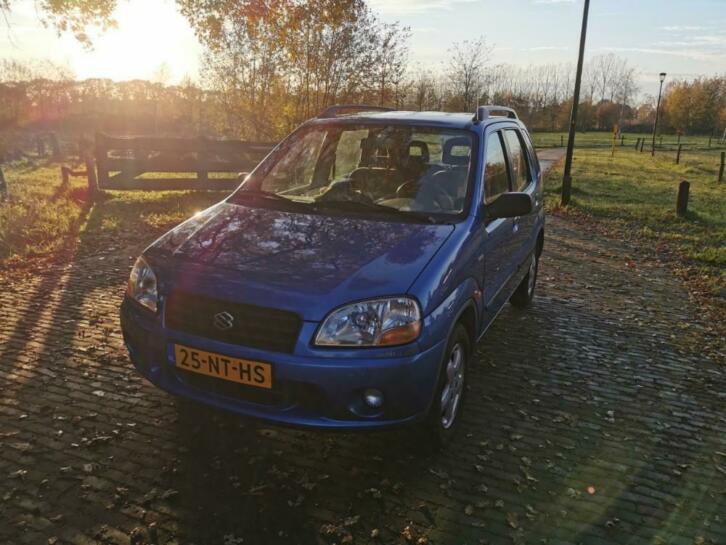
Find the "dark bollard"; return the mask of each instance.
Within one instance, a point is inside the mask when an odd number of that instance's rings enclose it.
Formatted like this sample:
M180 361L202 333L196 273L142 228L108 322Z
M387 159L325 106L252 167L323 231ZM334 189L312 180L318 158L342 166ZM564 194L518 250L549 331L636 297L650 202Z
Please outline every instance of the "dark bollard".
M684 216L687 212L689 193L690 183L684 180L679 185L677 198L676 211L678 216Z
M681 153L682 149L682 144L678 144L677 154L676 159L676 164L679 164L680 162Z

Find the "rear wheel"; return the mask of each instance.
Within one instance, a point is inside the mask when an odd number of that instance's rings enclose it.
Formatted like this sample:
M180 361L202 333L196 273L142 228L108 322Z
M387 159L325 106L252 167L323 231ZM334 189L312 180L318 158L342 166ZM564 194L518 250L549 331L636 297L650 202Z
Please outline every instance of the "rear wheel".
M535 251L531 257L527 274L521 282L510 299L512 305L519 308L524 308L530 305L534 296L535 289L538 270L538 257Z
M462 324L457 324L448 342L438 381L435 396L430 411L424 424L423 437L430 448L437 449L445 446L452 440L460 421L465 394L467 372L471 350L471 340L467 331Z

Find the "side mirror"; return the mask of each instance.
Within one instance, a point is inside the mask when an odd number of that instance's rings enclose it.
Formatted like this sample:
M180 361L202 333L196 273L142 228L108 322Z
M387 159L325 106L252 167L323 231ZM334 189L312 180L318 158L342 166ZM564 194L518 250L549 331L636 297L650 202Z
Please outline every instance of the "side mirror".
M533 207L531 198L528 194L519 192L511 192L502 194L491 203L485 206L485 215L487 221L502 218L511 218L526 215L532 213Z

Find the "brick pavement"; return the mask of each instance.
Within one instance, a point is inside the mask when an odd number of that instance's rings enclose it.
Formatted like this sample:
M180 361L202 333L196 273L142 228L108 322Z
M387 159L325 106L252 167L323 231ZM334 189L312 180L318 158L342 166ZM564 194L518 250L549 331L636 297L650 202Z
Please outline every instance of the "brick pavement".
M550 218L536 304L526 313L507 308L477 348L462 431L449 452L420 456L409 433L321 433L266 426L209 410L185 406L146 383L132 370L122 346L117 310L130 264L141 242L110 241L102 252L89 247L81 234L71 263L0 285L0 543L60 544L193 543L198 545L275 543L592 544L726 544L726 366L704 355L704 325L681 284L663 267L638 261L631 248L586 232L558 218Z

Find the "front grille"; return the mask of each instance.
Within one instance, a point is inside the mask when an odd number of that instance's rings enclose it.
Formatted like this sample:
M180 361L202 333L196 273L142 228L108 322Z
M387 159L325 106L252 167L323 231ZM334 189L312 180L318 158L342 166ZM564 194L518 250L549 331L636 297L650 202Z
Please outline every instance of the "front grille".
M300 317L292 312L244 304L234 303L182 292L172 292L165 303L166 323L167 327L186 333L232 344L279 352L292 353L302 325ZM215 316L221 313L227 313L232 316L232 326L228 329L221 329L215 326Z

